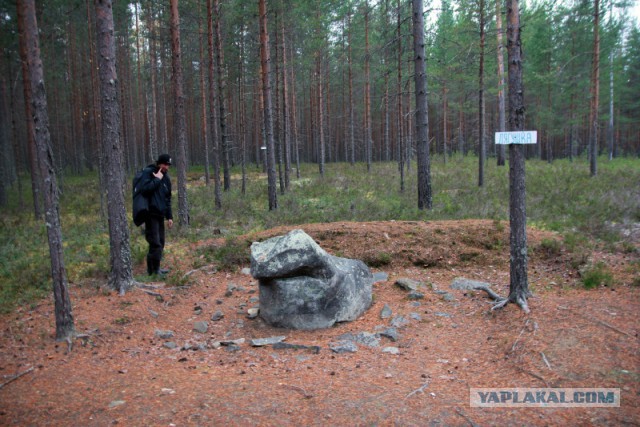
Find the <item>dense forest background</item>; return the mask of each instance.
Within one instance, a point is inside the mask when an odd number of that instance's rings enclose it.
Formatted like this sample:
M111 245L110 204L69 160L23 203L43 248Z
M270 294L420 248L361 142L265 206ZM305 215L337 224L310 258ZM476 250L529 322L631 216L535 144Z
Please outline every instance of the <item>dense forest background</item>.
M295 162L318 162L321 143L327 162L399 161L408 166L414 153L412 31L410 2L396 0L294 1L277 0L268 2L275 137L278 160L287 172ZM187 135L187 165L205 165L208 180L211 151L218 148L227 187L227 170L237 164L264 163L258 1L224 0L214 6L216 65L216 105L212 113L209 97L207 0L183 0L179 1ZM444 161L453 154L479 153L480 140L486 141L486 156L497 156L492 134L500 129L499 95L504 86L498 72L499 56L506 60L504 45L504 4L480 0L458 0L426 3L426 27L430 151ZM527 156L549 160L588 154L594 53L594 1L528 1L521 5L521 13L527 129L537 129L539 144L527 147ZM55 166L59 173L78 174L100 167L100 109L94 5L90 0L37 1L38 21L47 92ZM117 47L118 90L126 168L130 172L154 160L160 152L175 153L169 1L116 1L114 7ZM599 154L614 156L640 155L640 28L625 16L630 4L606 1L599 2ZM11 188L30 166L15 2L0 1L0 78L0 183ZM209 129L208 114L223 114L226 128Z

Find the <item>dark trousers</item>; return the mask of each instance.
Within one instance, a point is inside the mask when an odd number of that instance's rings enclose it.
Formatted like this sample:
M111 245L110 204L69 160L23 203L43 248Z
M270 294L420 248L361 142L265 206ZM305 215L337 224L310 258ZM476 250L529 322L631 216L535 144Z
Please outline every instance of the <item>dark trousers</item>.
M149 250L147 256L147 268L148 274L156 274L159 272L165 241L165 233L164 218L160 216L148 215L145 224L145 238L149 245Z

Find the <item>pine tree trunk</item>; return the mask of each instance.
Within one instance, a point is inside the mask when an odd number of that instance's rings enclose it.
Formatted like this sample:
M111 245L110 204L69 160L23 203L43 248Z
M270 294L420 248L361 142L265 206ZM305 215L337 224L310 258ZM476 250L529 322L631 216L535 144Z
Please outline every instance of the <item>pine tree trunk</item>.
M118 105L117 89L115 83L118 79L116 72L114 26L111 0L95 0L97 43L98 49L101 102L101 108L103 144L103 151L105 159L108 216L110 243L110 272L109 285L123 294L134 285L131 267L131 253L129 241L129 230L125 206L124 187L123 152L120 141L119 130L120 119Z
M202 19L198 20L199 44L199 58L201 66L199 68L200 92L201 114L201 133L202 143L204 147L205 161L205 182L206 186L210 186L209 161L209 150L207 126L207 111L205 77L205 67L202 65L205 64L204 47L204 32L202 28ZM198 14L201 18L204 16L201 12L201 3L198 1Z
M150 156L153 160L157 159L159 155L158 144L158 130L157 85L157 61L156 42L155 40L157 36L156 31L156 23L152 8L152 2L149 0L147 11L147 24L150 34L149 46L150 78L151 85L149 89L150 97L150 106L149 110L150 126L149 144Z
M600 0L594 0L594 39L592 65L591 93L590 118L590 134L589 138L590 144L590 172L591 176L597 176L598 139L599 128L598 124L599 120L599 72L600 50L599 25L599 5Z
M178 7L178 0L171 0L171 23L170 23L172 46L172 80L174 95L174 138L176 142L176 149L178 185L178 220L180 226L189 226L189 213L187 193L187 177L186 130L185 99L183 87L183 76L181 60L182 59L180 39L180 21Z
M526 210L525 165L524 144L509 144L510 204L510 286L509 301L519 304L528 313L527 299L530 295L528 284L527 268L528 262L526 224ZM524 131L524 111L524 87L522 77L522 52L520 34L520 21L518 0L507 0L507 34L508 70L509 124L510 131Z
M56 340L61 341L66 340L70 342L75 334L74 321L68 287L63 252L63 245L59 209L59 197L49 130L49 121L45 88L43 66L41 61L36 18L35 0L17 0L18 21L22 21L20 36L25 47L26 57L26 66L28 71L31 90L32 114L29 120L33 122L34 135L40 174L43 181L43 188L45 215L52 275L56 326Z
M403 125L404 121L403 114L403 102L402 79L402 56L403 58L401 23L402 23L401 8L401 0L397 0L397 25L396 29L397 53L397 81L396 85L397 107L397 126L398 166L400 177L400 191L404 193L405 187L405 155L404 142Z
M364 119L365 135L365 147L367 168L367 172L370 172L372 160L372 139L371 116L371 94L370 71L370 56L369 33L369 9L368 0L365 0L365 11L364 15L365 23L365 61L364 70L365 88L364 92L365 100L365 115Z
M284 183L285 190L288 190L290 185L291 159L291 146L290 113L288 79L287 54L284 21L285 20L281 20L282 48L283 72L283 91L282 102L284 131L283 135L284 161Z
M214 73L215 67L214 32L213 21L213 0L207 0L208 44L208 52L209 60L208 64L209 96L209 103L210 113L209 117L210 129L210 134L212 145L214 185L214 201L216 209L222 208L221 197L220 168L220 153L218 141L219 131L219 122L217 118L218 111L217 106L218 99L217 98L216 82Z
M216 47L215 51L216 55L217 82L218 86L218 100L220 127L220 155L223 165L223 187L224 191L230 190L231 186L230 171L229 148L229 142L227 126L225 98L226 80L226 76L224 70L224 56L220 25L220 8L218 0L214 0Z
M478 133L479 143L478 155L479 159L478 186L481 187L484 185L484 169L486 153L485 136L485 113L484 84L484 61L485 39L485 25L484 4L484 0L480 0L479 5L479 18L480 36L479 69L479 118L478 116L479 129Z
M35 140L35 131L33 121L30 119L33 117L32 84L31 84L28 66L28 52L27 39L24 35L19 38L20 54L22 65L23 87L26 123L27 139L27 148L31 177L31 184L33 200L34 215L36 219L42 219L43 215L41 203L42 199L39 168L37 153L38 153ZM25 23L25 19L18 19L18 30L20 34L24 34L28 30L24 27ZM17 3L18 13L24 13L21 9L20 3Z
M268 34L267 23L266 0L259 0L260 38L261 69L262 79L262 88L264 99L264 106L263 110L264 116L264 126L266 139L268 191L268 196L269 210L275 210L278 208L277 199L276 176L275 165L276 161L275 156L275 148L273 130L273 114L270 75L271 72L270 67L269 38Z
M354 109L352 63L352 40L351 15L349 11L348 20L348 64L349 98L349 136L350 156L349 160L351 165L354 166L355 162L355 124Z
M498 108L499 112L498 131L503 133L506 129L505 98L504 56L503 53L504 48L503 38L501 4L502 0L496 0L496 22L497 44L497 61L498 83ZM499 144L497 147L497 166L505 166L505 149L503 144Z
M416 108L415 121L417 142L418 196L418 207L420 210L432 208L432 199L430 175L428 109L427 96L426 64L424 34L424 12L422 0L412 0L413 14L414 63L414 73Z

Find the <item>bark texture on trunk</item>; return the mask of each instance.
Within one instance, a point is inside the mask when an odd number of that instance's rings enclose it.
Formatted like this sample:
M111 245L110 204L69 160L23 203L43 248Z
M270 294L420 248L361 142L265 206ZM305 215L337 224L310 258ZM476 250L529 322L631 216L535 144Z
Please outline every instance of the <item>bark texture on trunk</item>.
M116 69L114 24L111 0L96 0L95 5L98 59L101 102L101 116L102 120L101 133L103 137L102 147L104 160L107 195L107 207L110 242L110 271L109 285L123 294L134 284L131 266L131 253L129 239L129 230L125 206L124 187L124 158L119 131L120 120L118 96L116 83L118 79Z
M35 0L17 0L18 19L23 21L23 31L20 35L24 40L27 56L27 67L30 80L32 108L33 117L27 118L33 122L35 146L36 146L39 170L43 183L45 218L51 261L56 327L56 341L69 341L75 336L75 329L63 255L63 245L59 209L59 201L58 186L55 172L47 106L43 67L40 54L35 4Z
M261 69L262 79L263 103L264 125L264 130L266 142L266 149L268 192L268 198L269 210L274 210L278 208L277 195L275 147L273 131L273 115L270 75L271 72L268 29L267 23L266 0L259 0L260 38Z
M185 102L185 97L183 87L182 57L181 53L180 32L180 22L178 6L178 0L171 0L171 18L170 23L172 47L172 80L174 95L174 135L176 143L176 149L178 188L178 220L180 226L189 226L189 213L187 193L187 154Z
M432 209L432 197L430 175L429 143L428 126L427 93L426 66L424 34L424 13L422 0L413 0L413 23L414 55L414 72L416 107L415 120L416 131L418 187L418 209Z
M516 303L528 312L527 298L530 296L527 271L528 263L526 224L526 212L525 161L524 144L510 144L509 148L510 204L510 292L508 301ZM525 108L524 103L524 88L522 78L522 51L520 33L520 21L518 0L507 0L507 16L508 26L507 30L508 70L509 125L511 131L524 131Z

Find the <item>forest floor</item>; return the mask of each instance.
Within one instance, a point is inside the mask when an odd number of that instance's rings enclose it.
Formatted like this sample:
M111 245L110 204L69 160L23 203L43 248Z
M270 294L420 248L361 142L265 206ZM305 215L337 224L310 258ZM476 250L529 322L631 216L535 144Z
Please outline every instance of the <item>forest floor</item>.
M640 425L640 289L637 285L639 251L588 251L589 262L603 261L613 276L613 285L587 290L582 286L573 253L549 243L563 240L557 233L529 229L529 280L534 296L529 299L530 315L513 304L493 312L485 292L451 290L452 279L461 277L488 282L500 295L508 295L509 271L508 223L473 221L332 223L278 228L246 236L248 242L282 234L294 228L302 228L332 255L366 260L374 272L387 272L388 280L373 284L374 304L359 319L322 330L302 331L276 329L246 315L248 309L257 305L258 283L240 267L237 272L216 271L215 266L205 266L190 273L187 285L172 287L157 281L119 296L92 282L70 286L77 332L86 336L76 340L70 352L67 343L55 343L52 299L1 316L0 355L0 425L66 425L70 426L141 425L469 425ZM620 408L470 408L470 388L517 388L619 388L621 395ZM375 333L387 328L395 316L403 316L409 323L399 327L397 342L381 336L378 347L359 344L357 352L336 354L328 347L344 334ZM203 248L224 245L224 237L178 249L169 236L167 265L184 272L194 270ZM424 300L408 300L407 292L394 284L401 277L423 282ZM285 343L301 345L297 348L252 347L250 339L286 335ZM206 333L195 332L193 325L199 321L209 322ZM382 320L381 311L386 303L394 315ZM172 330L174 337L162 340L156 332ZM223 340L238 340L235 345L216 346ZM398 354L384 352L385 347L396 347ZM224 315L218 321L211 318L218 310ZM166 341L176 342L177 348L167 348ZM135 272L142 274L144 266L138 265Z

